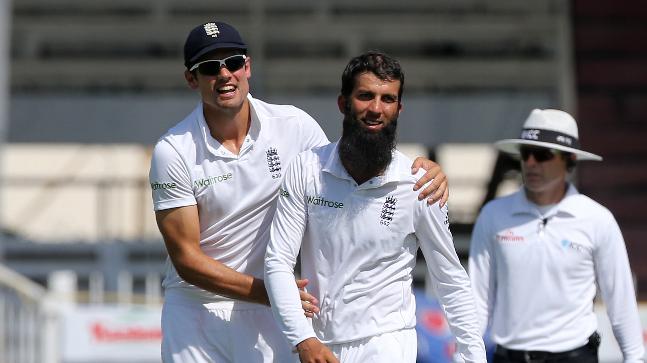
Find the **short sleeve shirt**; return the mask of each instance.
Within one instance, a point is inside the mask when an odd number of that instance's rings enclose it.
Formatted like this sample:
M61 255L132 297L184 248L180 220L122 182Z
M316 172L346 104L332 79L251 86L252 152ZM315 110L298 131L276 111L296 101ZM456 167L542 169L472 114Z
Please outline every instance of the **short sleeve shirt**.
M268 104L249 96L251 115L251 127L238 155L231 153L212 137L203 115L202 104L198 105L191 114L161 137L154 148L149 177L155 211L193 205L197 205L200 218L200 246L206 254L237 271L259 277L263 275L263 257L269 236L269 229L275 208L277 193L285 167L299 152L328 143L327 138L315 120L303 111L293 106ZM166 291L178 289L205 302L229 299L200 289L183 281L169 262L163 285Z

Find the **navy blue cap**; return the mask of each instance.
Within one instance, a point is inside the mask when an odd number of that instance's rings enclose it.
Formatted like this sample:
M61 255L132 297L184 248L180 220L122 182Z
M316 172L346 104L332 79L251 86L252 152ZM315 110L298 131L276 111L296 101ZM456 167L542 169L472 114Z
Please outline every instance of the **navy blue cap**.
M232 26L223 22L208 22L194 28L189 34L184 45L184 63L187 69L197 61L202 56L216 49L225 48L230 48L247 50L247 46L237 30Z

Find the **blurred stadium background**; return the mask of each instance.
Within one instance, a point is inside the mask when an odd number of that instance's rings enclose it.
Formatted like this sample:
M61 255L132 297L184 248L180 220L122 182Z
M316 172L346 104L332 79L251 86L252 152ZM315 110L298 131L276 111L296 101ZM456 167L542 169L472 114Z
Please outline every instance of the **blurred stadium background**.
M399 58L408 77L399 133L400 149L412 155L425 155L440 162L451 184L450 214L457 251L465 259L472 225L481 205L492 197L513 191L520 183L514 161L492 150L492 141L517 135L530 109L551 107L567 110L578 118L582 143L589 150L604 156L605 162L579 165L576 177L578 188L613 211L623 230L640 300L647 300L647 100L647 4L638 0L600 1L534 0L353 0L270 0L220 1L194 0L0 0L0 362L155 362L159 360L160 281L166 253L154 221L147 177L151 147L158 137L193 108L198 98L184 85L181 50L186 35L193 26L212 19L224 20L238 27L249 44L253 63L252 94L271 102L297 104L316 118L333 141L340 135L341 118L335 104L343 68L350 57L368 49L381 49ZM421 344L420 362L442 362L451 360L451 341L426 289L424 268L417 269L415 279L421 306L430 309L419 313ZM611 335L607 333L603 361L620 361Z

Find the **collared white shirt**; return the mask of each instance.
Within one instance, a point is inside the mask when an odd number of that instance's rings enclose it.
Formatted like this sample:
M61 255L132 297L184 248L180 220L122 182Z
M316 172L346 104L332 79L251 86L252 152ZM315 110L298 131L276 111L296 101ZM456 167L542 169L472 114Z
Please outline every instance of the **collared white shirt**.
M510 349L563 352L585 345L589 336L597 329L597 321L593 309L593 300L596 294L596 281L599 286L615 335L624 354L625 362L639 362L643 357L642 335L627 253L620 229L610 211L591 199L579 193L571 184L564 198L545 215L541 215L537 206L527 200L523 189L511 195L492 201L485 206L477 219L472 236L469 259L469 268L482 330L490 324L492 340Z
M155 211L197 204L200 218L200 248L208 255L237 271L259 277L263 277L263 259L269 235L269 229L276 204L277 193L286 165L300 152L329 142L316 121L303 111L293 106L269 104L250 97L251 126L238 155L233 154L212 137L203 115L203 108L201 103L183 120L161 137L154 148L149 175ZM167 270L163 285L168 295L171 291L206 302L230 299L203 290L185 282L179 277L172 264L167 259Z
M479 331L468 277L455 252L447 218L447 207L430 206L424 201L418 201L413 185L419 176L411 175L410 160L396 151L385 173L358 186L342 165L337 152L337 142L301 154L287 168L273 224L265 262L265 282L275 315L283 332L293 346L314 335L325 343L335 344L347 342L415 326L415 302L411 287L417 249L422 249L438 297L446 312L452 331L457 338L459 350L465 360L485 362L484 346ZM301 277L309 279L308 290L320 300L320 312L311 322L304 316L294 278L294 266L300 249L301 253Z

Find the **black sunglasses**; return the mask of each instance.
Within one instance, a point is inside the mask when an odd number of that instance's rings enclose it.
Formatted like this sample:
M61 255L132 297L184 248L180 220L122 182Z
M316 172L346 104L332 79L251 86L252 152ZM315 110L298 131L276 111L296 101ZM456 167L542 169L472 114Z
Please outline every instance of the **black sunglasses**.
M520 150L521 159L526 162L532 154L536 162L543 162L551 160L560 152L553 149L546 148L528 147L521 147Z
M234 72L242 68L245 64L246 60L246 56L241 54L236 54L223 59L211 59L200 62L193 65L188 71L193 71L197 69L201 74L209 76L214 76L219 74L222 66L225 66L229 72Z

